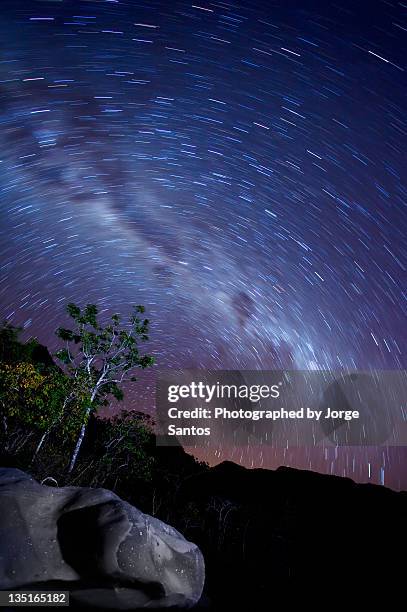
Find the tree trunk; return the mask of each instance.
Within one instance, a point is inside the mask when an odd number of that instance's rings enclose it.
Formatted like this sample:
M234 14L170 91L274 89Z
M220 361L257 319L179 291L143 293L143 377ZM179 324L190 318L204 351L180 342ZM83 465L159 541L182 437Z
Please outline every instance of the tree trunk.
M45 431L40 440L33 455L31 462L31 464L33 464L36 458L36 457L40 450L50 430L49 429Z
M9 449L8 427L7 420L7 419L5 415L3 417L3 425L5 437L4 451L5 449L6 453Z
M65 412L66 407L68 403L71 398L71 394L69 396L65 398L63 405L62 411L62 415L54 421L50 427L44 433L41 438L39 442L32 458L31 464L33 464L46 438L50 433L55 426L60 422Z
M85 423L82 424L79 436L74 449L71 459L68 471L68 474L72 472L76 463L79 452L83 441L86 429L87 422L90 412L91 408L89 407L86 411L86 419Z

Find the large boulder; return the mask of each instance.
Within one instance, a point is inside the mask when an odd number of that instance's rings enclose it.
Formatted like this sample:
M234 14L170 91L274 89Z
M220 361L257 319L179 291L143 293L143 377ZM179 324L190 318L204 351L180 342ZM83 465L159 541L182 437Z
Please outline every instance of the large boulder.
M0 468L0 589L31 589L50 588L70 591L72 603L104 609L123 609L179 607L190 607L198 601L202 592L205 574L203 557L198 547L185 539L178 531L155 518L143 513L108 490L73 487L58 488L40 484L27 474L17 469Z

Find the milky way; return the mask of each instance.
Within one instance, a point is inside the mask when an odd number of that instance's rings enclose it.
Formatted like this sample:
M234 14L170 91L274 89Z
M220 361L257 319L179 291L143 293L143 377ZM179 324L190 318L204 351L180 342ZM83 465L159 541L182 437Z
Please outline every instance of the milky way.
M150 346L159 367L341 369L405 369L406 321L405 303L407 211L406 111L407 4L392 1L330 2L217 2L90 0L2 0L0 82L1 112L1 315L55 349L54 330L61 323L66 302L97 303L103 312L128 312L131 303L144 303L152 322ZM356 479L407 487L406 449L285 449L265 456L259 448L230 448L217 451L215 461L229 457L247 464L274 467L280 463L348 475ZM133 404L151 409L152 385L132 392Z

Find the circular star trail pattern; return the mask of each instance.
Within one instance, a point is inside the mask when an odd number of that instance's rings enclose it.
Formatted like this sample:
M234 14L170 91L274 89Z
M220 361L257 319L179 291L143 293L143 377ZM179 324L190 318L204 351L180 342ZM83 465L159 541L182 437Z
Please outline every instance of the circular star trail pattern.
M3 0L0 75L1 119L1 315L54 349L54 329L60 324L67 301L97 303L103 313L128 312L131 303L144 303L152 322L150 347L160 367L340 369L405 369L406 322L405 301L407 216L406 137L407 4L393 1L345 2L218 2L90 0L84 1ZM228 457L250 466L275 467L280 463L348 475L358 480L405 486L405 449L291 449L267 451L257 448L223 448L204 456L214 462ZM152 409L152 383L132 390L130 404Z

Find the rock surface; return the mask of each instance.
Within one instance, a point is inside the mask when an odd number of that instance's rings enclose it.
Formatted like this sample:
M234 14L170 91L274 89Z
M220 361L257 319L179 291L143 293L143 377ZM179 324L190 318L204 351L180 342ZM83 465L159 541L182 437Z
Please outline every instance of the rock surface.
M73 487L58 488L41 485L27 474L17 469L0 468L0 589L49 588L69 590L73 604L95 607L99 609L123 609L179 607L190 607L198 601L202 592L205 574L203 557L198 547L185 539L179 532L157 519L143 513L108 490Z

